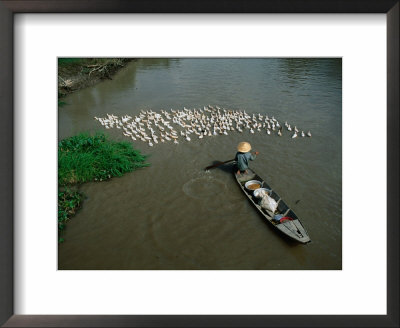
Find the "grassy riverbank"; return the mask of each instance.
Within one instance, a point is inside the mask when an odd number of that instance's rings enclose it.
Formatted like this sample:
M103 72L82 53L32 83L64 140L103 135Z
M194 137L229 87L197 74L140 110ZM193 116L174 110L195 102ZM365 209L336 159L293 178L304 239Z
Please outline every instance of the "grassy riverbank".
M64 230L67 222L77 212L81 206L83 199L83 195L79 192L75 190L71 190L70 188L59 188L58 195L58 236L60 244L65 239L61 235Z
M139 168L150 166L145 162L146 156L140 154L140 152L132 148L132 144L127 142L117 142L110 140L103 134L97 134L93 136L86 134L79 134L79 135L64 139L59 142L58 149L58 181L59 185L58 198L58 216L59 242L63 242L62 233L65 228L66 223L76 212L80 207L82 203L84 195L80 193L77 189L81 183L92 181L102 181L121 176L125 173L134 171Z
M59 98L77 90L93 85L103 79L112 79L112 75L125 65L125 64L134 59L126 58L58 58L58 92Z

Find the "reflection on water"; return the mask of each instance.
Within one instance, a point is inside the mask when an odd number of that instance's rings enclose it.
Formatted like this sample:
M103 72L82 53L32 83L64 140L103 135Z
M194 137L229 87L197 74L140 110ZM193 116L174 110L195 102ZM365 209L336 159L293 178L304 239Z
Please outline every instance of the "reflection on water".
M142 60L137 62L136 66L136 70L138 71L145 70L152 70L157 69L155 70L164 69L169 69L172 64L175 65L179 65L179 63L180 59L162 58L149 58L144 61Z
M130 63L112 79L67 96L67 105L59 109L59 137L63 138L84 131L95 131L101 128L93 118L110 114L135 116L143 109L159 110L198 108L208 104L270 115L283 122L287 121L301 129L312 131L314 137L291 139L288 131L281 137L264 133L235 133L174 144L158 144L151 148L141 142L134 143L134 147L149 155L150 167L101 183L86 183L80 187L87 197L80 212L69 222L65 236L66 242L59 247L59 269L341 269L342 214L341 179L342 72L340 59L238 59L194 59L141 59ZM249 141L260 154L251 165L294 210L310 233L312 243L304 246L287 240L280 235L252 208L233 178L229 167L219 167L205 174L204 167L234 157L237 143L244 140ZM105 130L115 140L125 140L119 129Z

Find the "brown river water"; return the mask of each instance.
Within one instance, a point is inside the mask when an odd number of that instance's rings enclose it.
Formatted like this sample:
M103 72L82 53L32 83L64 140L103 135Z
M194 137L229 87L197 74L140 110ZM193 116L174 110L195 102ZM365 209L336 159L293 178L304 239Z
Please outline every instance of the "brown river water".
M59 108L59 138L64 138L86 131L103 131L115 140L130 140L135 148L148 155L150 166L108 181L84 183L79 188L86 196L81 210L68 222L63 244L58 245L58 269L131 270L147 269L176 270L310 270L340 270L342 266L342 65L340 59L190 59L181 59L140 59L130 63L116 74L114 78L69 95L64 99L68 104ZM282 123L286 121L302 130L311 130L312 138L291 138L292 133L284 129L282 138L275 134L239 132L200 139L194 138L189 142L155 144L152 148L141 141L133 141L123 136L120 129L104 129L94 117L105 117L107 113L119 116L139 114L141 109L154 111L189 108L201 108L209 104L225 108L273 116ZM203 168L216 162L234 158L237 144L247 140L260 153L250 166L270 185L297 214L310 235L312 242L305 245L288 240L276 230L254 209L237 184L228 165L205 172Z

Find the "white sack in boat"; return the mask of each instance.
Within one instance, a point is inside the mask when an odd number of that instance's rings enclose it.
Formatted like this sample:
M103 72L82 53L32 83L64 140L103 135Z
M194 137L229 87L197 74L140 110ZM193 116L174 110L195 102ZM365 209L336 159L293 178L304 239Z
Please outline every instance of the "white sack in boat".
M264 209L272 212L273 213L274 213L278 205L276 201L272 198L270 197L266 194L261 200L260 202L260 206Z

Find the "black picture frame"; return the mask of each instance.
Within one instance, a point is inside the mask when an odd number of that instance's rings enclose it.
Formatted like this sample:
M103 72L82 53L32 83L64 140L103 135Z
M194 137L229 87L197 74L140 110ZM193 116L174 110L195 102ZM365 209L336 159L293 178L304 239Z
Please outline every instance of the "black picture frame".
M36 1L0 0L0 62L2 67L0 77L0 107L1 111L0 130L0 143L2 153L0 157L0 210L0 323L6 327L160 327L168 326L179 327L195 327L199 326L214 327L230 326L237 327L399 327L399 160L399 0L279 0L266 1L252 0L208 0L202 1L166 0L96 0L90 1L58 0L40 0ZM387 315L292 315L288 316L276 315L239 315L235 316L223 315L204 316L200 315L93 315L14 315L13 298L14 283L13 260L13 211L14 141L13 86L13 22L15 13L385 13L387 18L387 228Z

